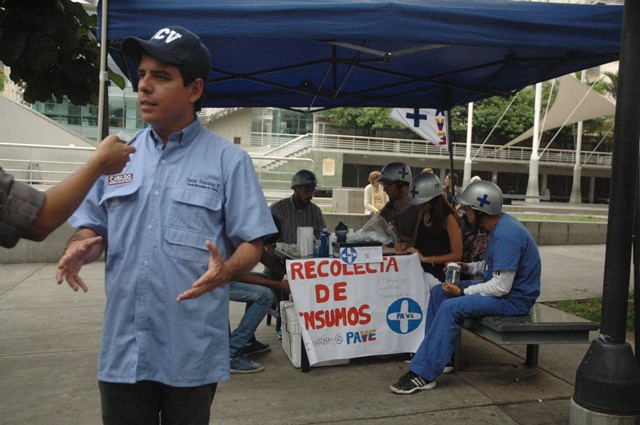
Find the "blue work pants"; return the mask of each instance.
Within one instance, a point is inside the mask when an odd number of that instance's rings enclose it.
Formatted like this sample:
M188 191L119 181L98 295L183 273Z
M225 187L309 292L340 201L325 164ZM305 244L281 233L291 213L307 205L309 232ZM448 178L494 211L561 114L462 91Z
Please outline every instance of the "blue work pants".
M425 336L420 346L412 359L409 369L429 381L435 380L443 371L445 367L451 360L456 339L466 318L476 318L491 315L523 315L529 312L527 307L518 305L503 297L495 297L479 295L453 296L447 293L442 289L442 285L437 285L431 289L425 327ZM478 283L473 281L464 281L459 284L463 288Z

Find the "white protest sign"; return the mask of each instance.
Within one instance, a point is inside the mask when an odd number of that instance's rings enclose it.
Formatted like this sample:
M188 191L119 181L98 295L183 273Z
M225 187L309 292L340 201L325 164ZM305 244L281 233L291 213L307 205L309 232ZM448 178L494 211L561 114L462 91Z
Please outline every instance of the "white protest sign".
M394 108L391 112L389 117L403 124L431 143L439 146L444 149L448 149L448 139L447 135L448 131L446 119L447 119L447 112L443 110L420 108Z
M348 263L339 258L322 258L302 260L287 260L287 273L306 351L311 365L323 361L393 353L415 352L424 337L424 326L429 290L417 254L401 256L385 256L379 263Z

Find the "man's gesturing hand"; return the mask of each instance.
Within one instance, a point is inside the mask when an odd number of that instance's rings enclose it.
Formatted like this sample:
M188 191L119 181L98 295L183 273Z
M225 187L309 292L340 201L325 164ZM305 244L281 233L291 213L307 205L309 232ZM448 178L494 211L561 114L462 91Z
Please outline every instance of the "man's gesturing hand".
M72 240L67 247L62 257L59 261L56 273L57 283L61 285L65 278L69 285L74 291L78 291L78 288L82 288L84 292L88 292L88 288L78 273L84 264L94 248L102 244L103 238L98 236L88 238L79 240Z
M230 277L225 269L225 264L216 247L210 241L206 241L206 245L210 252L210 258L207 272L196 281L193 283L192 288L184 292L177 297L177 301L197 298L203 294L223 285L229 281Z

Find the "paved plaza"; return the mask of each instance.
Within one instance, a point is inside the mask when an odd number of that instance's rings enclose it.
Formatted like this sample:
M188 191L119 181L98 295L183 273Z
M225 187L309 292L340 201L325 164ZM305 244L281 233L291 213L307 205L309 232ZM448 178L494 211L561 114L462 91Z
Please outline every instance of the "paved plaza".
M399 396L390 392L389 385L407 370L408 364L398 357L354 359L347 365L313 368L306 375L293 367L282 348L274 327L263 322L257 332L258 340L272 345L272 351L254 358L265 365L265 372L248 375L233 375L231 380L220 384L212 408L212 424L377 424L509 424L532 425L568 423L570 399L573 393L576 371L589 345L548 345L540 347L539 367L533 370L524 366L525 346L516 346L506 349L464 331L462 370L439 378L435 389L408 396ZM96 367L104 302L103 262L85 266L82 275L90 288L88 293L75 293L65 285L59 287L55 281L55 264L0 264L0 384L0 425L89 425L101 423L99 397L96 379ZM543 264L542 301L572 298L586 298L601 293L605 247L601 245L540 246ZM244 305L232 303L232 325L240 319Z

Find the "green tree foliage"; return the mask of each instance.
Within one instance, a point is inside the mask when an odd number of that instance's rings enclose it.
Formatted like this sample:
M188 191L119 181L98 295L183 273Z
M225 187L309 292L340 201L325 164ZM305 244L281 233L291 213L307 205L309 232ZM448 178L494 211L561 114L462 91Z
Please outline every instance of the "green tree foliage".
M535 87L531 86L522 90L512 97L491 97L474 103L473 120L473 143L478 144L485 142L494 145L502 145L512 140L533 126L534 120ZM389 118L390 108L338 108L323 112L328 123L338 127L353 129L363 134L373 136L377 130L390 130L402 132L406 127ZM591 142L589 146L593 147L607 135L607 141L612 139L613 134L610 130L613 122L613 117L605 117L585 121L584 132ZM553 138L552 148L573 149L575 142L575 126L566 126L558 132L558 128L543 132L541 146L546 146ZM453 108L451 112L452 138L454 142L460 143L466 140L467 129L468 107L464 105ZM604 94L615 95L617 88L617 73L606 73L607 78L599 80L593 88ZM547 109L547 103L552 105L559 87L546 81L543 85L542 98L542 120ZM413 132L407 130L405 138L419 138ZM531 139L522 142L521 146L531 146Z
M473 129L474 143L482 143L491 132L490 144L503 144L518 136L533 125L533 110L535 94L533 88L526 88L519 93L513 103L507 108L512 98L493 97L474 103L474 125ZM407 129L403 125L388 117L392 108L337 108L323 112L326 120L334 126L345 128L353 128L367 135L374 135L376 130L390 130L401 131ZM453 108L451 113L452 117L452 138L454 142L461 142L466 139L467 123L467 105ZM551 86L547 84L544 93L548 96ZM408 139L416 136L410 130ZM500 119L506 109L505 116Z
M337 108L325 111L323 114L326 120L335 126L345 128L354 128L357 132L360 131L364 134L370 136L375 136L376 130L405 130L404 126L389 117L390 108L370 107L372 108Z
M81 4L68 0L0 0L0 60L11 68L10 79L17 83L21 82L25 84L24 100L28 102L56 100L61 103L65 95L75 105L97 104L99 84L99 63L100 53L96 35L97 17L88 15ZM110 77L119 87L124 88L124 79L110 71Z
M592 139L594 143L600 144L602 141L607 150L613 142L615 116L609 116L592 119L584 122L584 136ZM603 77L592 83L593 89L600 93L615 99L617 95L617 90L618 72L605 72ZM575 76L580 79L580 72Z
M6 78L7 78L5 73L1 70L0 71L0 92L4 90L4 87L6 82Z

